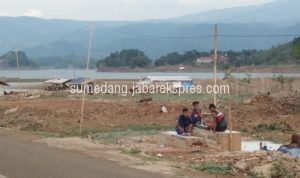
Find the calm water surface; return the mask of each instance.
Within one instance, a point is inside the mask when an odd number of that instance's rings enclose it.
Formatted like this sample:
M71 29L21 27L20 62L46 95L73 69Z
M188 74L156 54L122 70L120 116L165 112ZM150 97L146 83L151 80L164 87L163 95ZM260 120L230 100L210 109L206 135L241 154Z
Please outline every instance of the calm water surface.
M211 73L202 73L172 72L168 72L164 73L160 72L98 72L95 70L89 70L86 77L93 79L139 79L146 76L187 76L193 79L211 79L214 75ZM84 77L84 70L57 69L53 70L28 70L20 71L20 75L22 79L39 79L60 78L69 78ZM239 78L244 78L249 75L253 78L264 78L268 77L270 78L276 76L282 75L286 77L300 77L300 73L233 73L234 77ZM17 72L14 70L4 70L0 72L0 77L13 78L17 78ZM225 74L223 73L218 73L217 77L220 79L224 78Z

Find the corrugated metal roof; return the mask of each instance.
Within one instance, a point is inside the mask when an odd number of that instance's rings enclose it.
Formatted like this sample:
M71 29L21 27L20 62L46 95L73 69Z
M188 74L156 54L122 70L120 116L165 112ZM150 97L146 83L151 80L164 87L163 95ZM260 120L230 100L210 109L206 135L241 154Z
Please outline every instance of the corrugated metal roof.
M47 83L60 84L66 83L72 80L70 79L51 79L46 81L43 83Z
M0 85L7 86L8 86L10 85L2 81L0 81Z
M158 81L191 81L193 80L189 77L185 76L148 76L146 77L142 80Z
M78 78L71 80L70 84L82 84L88 79L82 78Z

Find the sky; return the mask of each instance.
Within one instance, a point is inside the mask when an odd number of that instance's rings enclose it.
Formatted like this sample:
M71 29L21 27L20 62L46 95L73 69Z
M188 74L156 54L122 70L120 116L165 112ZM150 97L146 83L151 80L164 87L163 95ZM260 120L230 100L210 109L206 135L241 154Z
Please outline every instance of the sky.
M203 11L226 8L253 5L258 5L273 1L271 0L0 0L0 16L29 16L50 19L56 18L61 19L88 20L137 20L156 19L160 19L180 16Z

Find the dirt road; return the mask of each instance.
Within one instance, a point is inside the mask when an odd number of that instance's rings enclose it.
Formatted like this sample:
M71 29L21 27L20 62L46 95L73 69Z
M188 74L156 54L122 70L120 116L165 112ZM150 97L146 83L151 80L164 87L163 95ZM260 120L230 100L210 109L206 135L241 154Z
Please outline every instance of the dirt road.
M56 149L49 148L43 145L35 144L15 139L9 136L0 135L0 178L5 177L12 178L37 178L41 177L46 178L50 177L63 178L91 178L95 177L100 178L111 178L138 177L140 178L163 177L162 175L158 175L138 170L131 168L123 167L115 163L104 159L92 158L86 155L75 152L68 152Z

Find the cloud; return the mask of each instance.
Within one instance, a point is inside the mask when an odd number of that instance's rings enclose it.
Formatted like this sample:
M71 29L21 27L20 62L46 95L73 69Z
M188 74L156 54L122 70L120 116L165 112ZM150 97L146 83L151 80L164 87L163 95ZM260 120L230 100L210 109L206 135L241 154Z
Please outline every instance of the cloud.
M37 9L32 9L28 10L26 13L25 11L23 15L26 16L37 17L41 17L43 13L42 12L41 10Z
M0 11L0 16L5 16L9 14L5 11Z
M177 0L177 1L180 5L191 6L196 6L194 5L198 6L203 3L204 2L202 2L198 0Z

